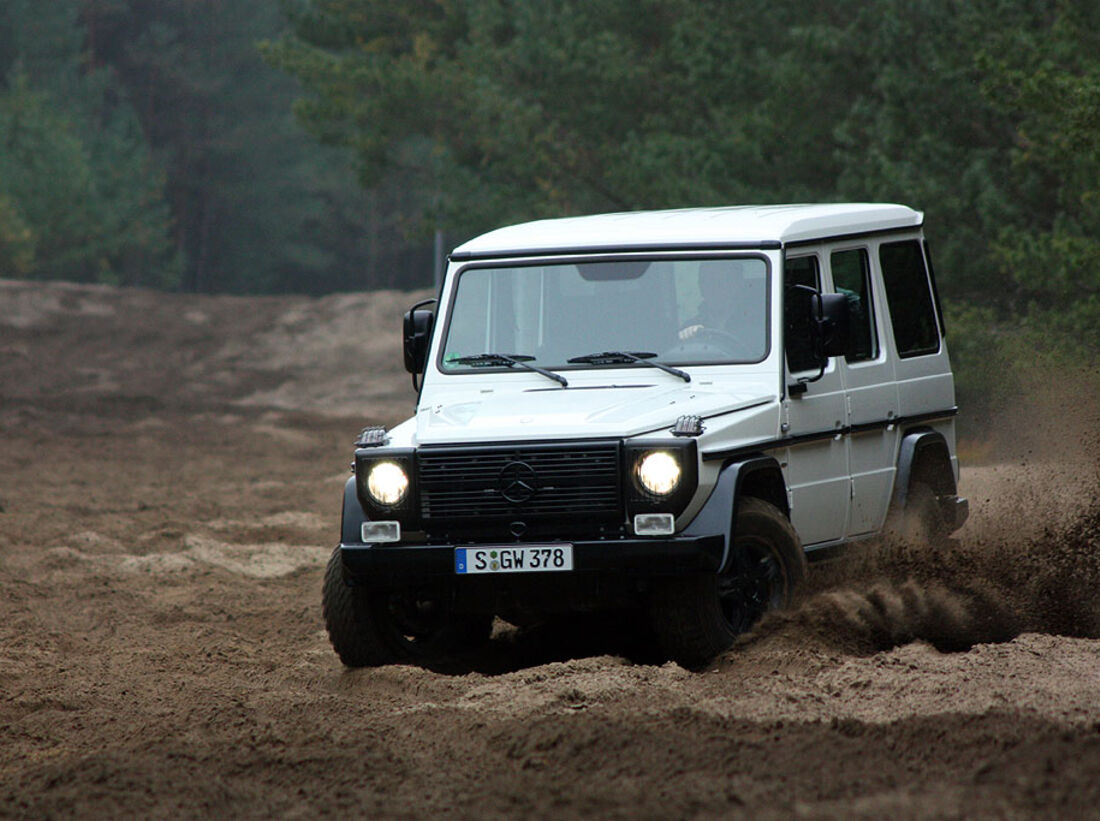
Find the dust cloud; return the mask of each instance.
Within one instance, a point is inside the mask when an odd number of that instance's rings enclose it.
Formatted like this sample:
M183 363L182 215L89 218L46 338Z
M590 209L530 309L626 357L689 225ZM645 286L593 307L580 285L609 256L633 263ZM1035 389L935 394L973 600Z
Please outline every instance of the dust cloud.
M1009 429L1030 431L1027 440L1015 439L1011 450L1026 452L1014 462L963 468L959 492L971 496L972 518L961 531L938 545L877 540L819 568L803 600L792 610L770 616L741 642L742 649L775 636L816 640L839 651L869 655L915 641L924 641L943 652L965 651L977 644L1003 642L1026 632L1100 639L1100 423L1094 399L1056 402L1046 394L1035 405L1011 408ZM1053 424L1044 413L1053 406L1076 409L1069 420L1064 410Z

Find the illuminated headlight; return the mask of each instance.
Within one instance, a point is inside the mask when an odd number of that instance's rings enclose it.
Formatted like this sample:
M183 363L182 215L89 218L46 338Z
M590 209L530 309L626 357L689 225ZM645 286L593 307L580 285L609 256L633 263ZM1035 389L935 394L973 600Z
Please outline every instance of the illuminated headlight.
M668 495L674 491L680 483L682 472L679 461L671 454L665 451L653 451L642 458L638 464L636 470L637 478L641 486L650 493L660 496Z
M367 489L372 499L379 504L389 506L399 504L408 492L409 480L405 470L394 462L382 461L372 465L369 471L367 479Z

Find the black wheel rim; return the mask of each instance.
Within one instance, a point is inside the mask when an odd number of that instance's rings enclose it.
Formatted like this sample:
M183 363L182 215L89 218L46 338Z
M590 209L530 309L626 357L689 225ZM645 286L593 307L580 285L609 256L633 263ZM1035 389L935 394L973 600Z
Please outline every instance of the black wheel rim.
M773 546L764 539L756 538L738 539L737 548L743 552L744 562L742 571L718 577L717 583L719 604L723 617L733 632L738 633L746 631L762 617L764 613L782 606L785 600L788 582L785 568Z

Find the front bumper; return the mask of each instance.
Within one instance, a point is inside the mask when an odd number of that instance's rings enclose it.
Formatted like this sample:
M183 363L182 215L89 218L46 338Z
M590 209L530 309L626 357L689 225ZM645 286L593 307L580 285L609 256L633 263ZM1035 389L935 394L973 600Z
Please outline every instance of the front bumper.
M479 575L478 579L513 579L518 576L539 576L548 581L553 577L567 577L608 575L638 579L717 572L723 558L726 543L723 535L669 537L662 539L638 539L573 541L574 570L561 573L529 574L500 573ZM483 547L488 545L457 544L433 545L379 545L342 543L340 547L345 570L350 581L376 586L396 587L449 579L467 583L472 578L455 573L455 548ZM504 546L522 546L521 542Z

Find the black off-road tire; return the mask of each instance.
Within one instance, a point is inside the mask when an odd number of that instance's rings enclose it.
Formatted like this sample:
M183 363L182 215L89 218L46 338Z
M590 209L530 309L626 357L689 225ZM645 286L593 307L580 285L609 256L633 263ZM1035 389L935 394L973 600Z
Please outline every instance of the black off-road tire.
M377 666L397 662L397 657L382 640L373 624L362 617L368 609L367 592L362 588L350 586L345 582L339 546L333 552L326 567L322 593L322 609L325 625L332 645L342 663L349 667Z
M738 504L731 567L726 573L699 575L675 579L654 590L650 604L652 625L661 649L671 659L689 668L700 667L730 647L737 635L749 629L767 611L784 608L791 603L796 589L806 576L806 562L799 538L787 517L772 504L754 497L744 497ZM747 572L738 573L736 556L745 556Z
M349 586L344 579L340 550L338 546L327 564L322 594L323 615L331 643L343 663L350 667L377 666L396 663L420 664L427 667L450 666L488 642L492 624L492 615L461 615L449 613L440 605L435 617L412 625L406 612L423 601L411 592L366 589L360 586Z

